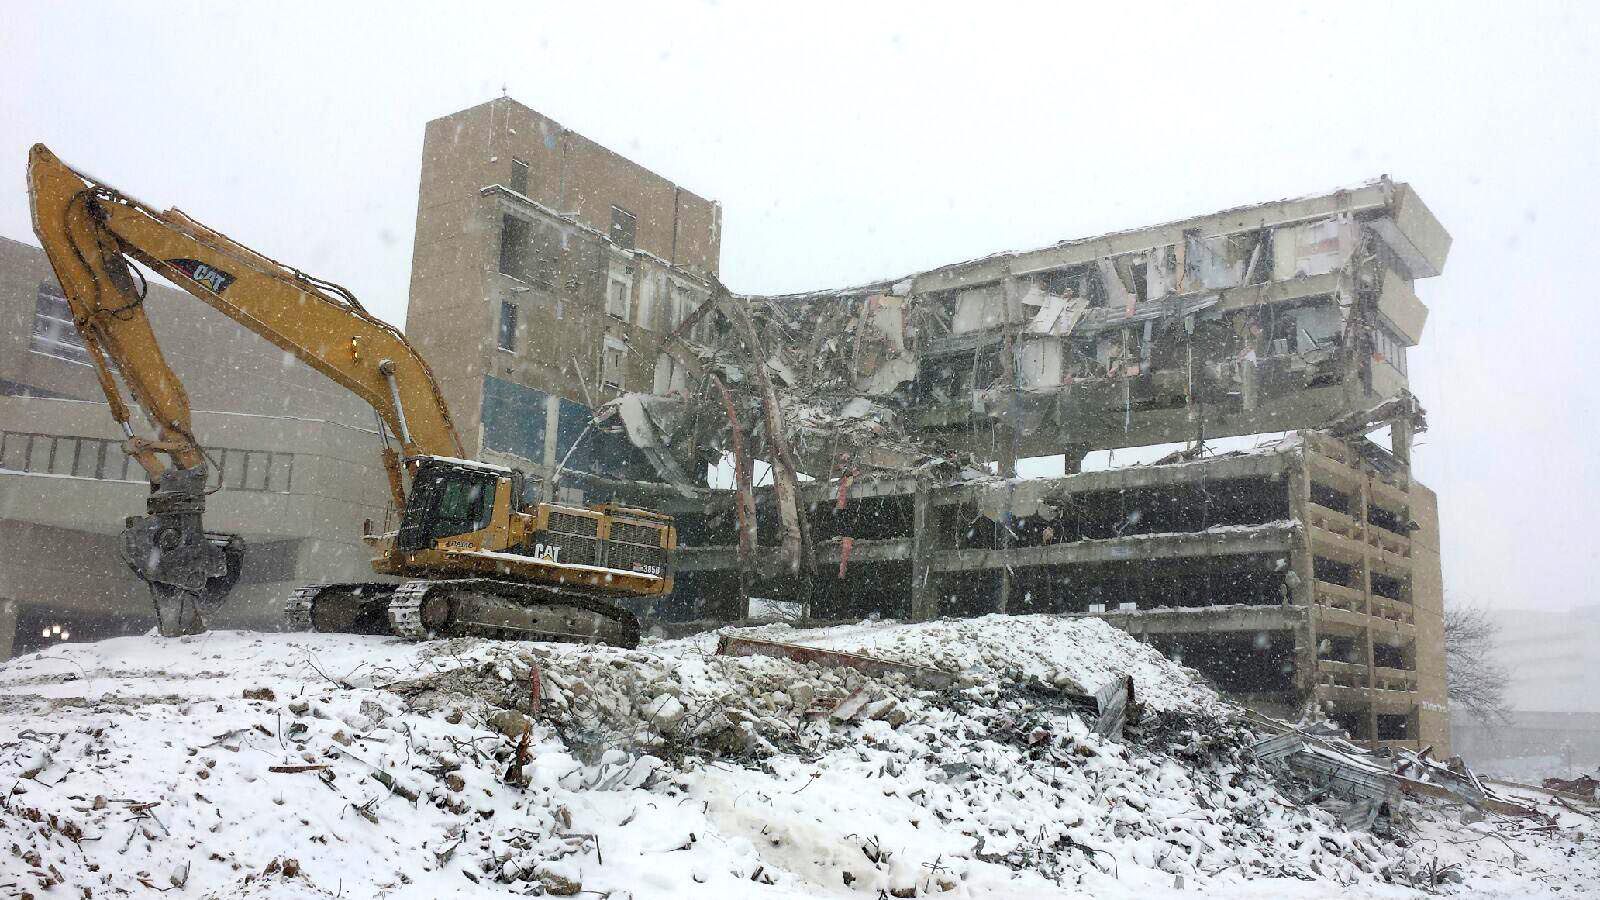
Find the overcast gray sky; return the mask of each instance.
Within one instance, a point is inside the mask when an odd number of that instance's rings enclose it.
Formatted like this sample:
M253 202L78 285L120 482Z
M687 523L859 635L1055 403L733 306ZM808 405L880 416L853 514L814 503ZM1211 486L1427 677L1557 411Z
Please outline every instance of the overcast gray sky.
M767 292L837 286L972 257L1342 186L1384 173L1413 184L1456 240L1444 275L1417 284L1433 314L1410 371L1432 426L1417 454L1417 473L1441 494L1447 590L1499 606L1556 608L1594 602L1600 468L1594 464L1600 295L1595 246L1600 205L1600 4L1368 3L794 4L459 4L460 9L400 4L9 3L0 37L0 173L0 234L32 242L23 177L26 147L43 140L69 162L158 206L175 205L263 252L348 286L393 322L404 319L423 124L502 91L724 205L723 277L736 291Z

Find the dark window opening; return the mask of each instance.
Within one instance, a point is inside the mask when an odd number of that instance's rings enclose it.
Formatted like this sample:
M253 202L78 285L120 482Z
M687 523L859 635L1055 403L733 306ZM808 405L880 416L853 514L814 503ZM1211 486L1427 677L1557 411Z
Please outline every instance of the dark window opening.
M1367 717L1364 711L1336 709L1329 716L1331 720L1353 738L1359 740L1365 740L1369 739L1367 724Z
M1133 293L1137 302L1145 302L1148 298L1148 276L1145 259L1136 258L1131 266L1131 272L1133 284Z
M1312 482L1310 490L1311 500L1322 507L1342 513L1349 514L1351 507L1349 495L1316 482Z
M1293 634L1286 631L1261 631L1244 633L1163 635L1153 637L1150 644L1166 655L1198 671L1221 691L1250 694L1280 694L1294 690Z
M1374 657L1374 665L1380 667L1407 670L1411 668L1406 662L1406 655L1402 647L1379 642L1373 645Z
M1367 517L1370 524L1396 534L1403 536L1407 534L1406 519L1399 514L1383 507L1369 504Z
M1349 565L1321 557L1315 557L1313 563L1314 576L1316 580L1349 587L1354 587L1352 583L1355 576L1355 568Z
M609 236L612 241L623 248L631 250L635 248L636 217L631 213L617 206L611 207L612 219Z
M499 264L499 271L503 274L523 280L533 280L535 257L530 236L531 228L530 223L514 216L506 215L503 219Z
M499 349L514 352L518 320L518 310L515 304L503 301L501 306L497 341Z
M1381 740L1406 740L1411 739L1410 716L1405 714L1377 714L1376 719L1377 732L1376 739Z
M1397 601L1407 602L1405 580L1374 573L1370 577L1371 589L1373 594Z
M1319 659L1347 663L1364 663L1361 652L1357 647L1355 639L1350 637L1328 635L1323 637L1319 644Z
M603 343L601 362L601 383L606 387L620 390L623 386L627 347L624 343L608 337Z
M513 158L510 182L509 188L515 192L526 196L528 189L529 166L526 162Z

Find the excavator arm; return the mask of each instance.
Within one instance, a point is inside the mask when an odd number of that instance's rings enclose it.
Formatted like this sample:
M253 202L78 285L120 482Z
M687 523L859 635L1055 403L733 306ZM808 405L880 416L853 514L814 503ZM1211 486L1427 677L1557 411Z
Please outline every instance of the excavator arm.
M206 534L201 525L208 469L204 450L192 430L190 402L181 380L165 360L143 305L145 287L132 258L361 397L371 405L401 450L385 449L384 460L398 509L406 505L402 465L419 456L462 457L461 444L432 372L399 330L368 313L349 291L268 258L174 210L160 211L66 166L42 144L30 150L28 177L34 229L56 273L113 414L128 438L124 449L138 460L153 482L146 517L129 519L122 554L134 571L151 585L163 634L189 633L204 628L199 613L230 589L243 556L238 537ZM147 417L153 437L139 435L114 373Z

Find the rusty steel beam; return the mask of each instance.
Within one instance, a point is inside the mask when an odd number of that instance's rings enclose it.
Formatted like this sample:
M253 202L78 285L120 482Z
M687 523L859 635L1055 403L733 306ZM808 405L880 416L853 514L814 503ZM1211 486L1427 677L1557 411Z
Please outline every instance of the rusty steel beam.
M934 690L940 690L953 686L956 679L953 674L930 668L898 663L864 655L724 634L718 637L717 655L742 657L761 656L787 659L798 662L840 668L852 668L868 675L879 675L896 672L907 675L913 683Z

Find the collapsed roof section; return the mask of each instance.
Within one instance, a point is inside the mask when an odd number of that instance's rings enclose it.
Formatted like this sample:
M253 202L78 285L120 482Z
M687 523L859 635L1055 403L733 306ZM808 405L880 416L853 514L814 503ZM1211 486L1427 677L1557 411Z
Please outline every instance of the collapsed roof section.
M762 297L717 292L695 318L714 317L694 344L674 334L668 352L689 374L672 396L620 402L631 440L652 458L662 478L689 492L692 465L727 450L772 462L776 476L829 478L921 473L940 481L978 473L992 460L1005 473L1019 456L1066 453L1070 466L1090 450L1316 427L1407 395L1406 349L1419 341L1427 313L1411 285L1442 270L1451 239L1410 186L1383 178L1356 187L965 262L848 289Z

